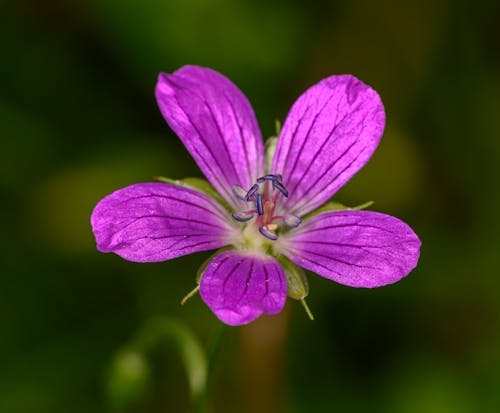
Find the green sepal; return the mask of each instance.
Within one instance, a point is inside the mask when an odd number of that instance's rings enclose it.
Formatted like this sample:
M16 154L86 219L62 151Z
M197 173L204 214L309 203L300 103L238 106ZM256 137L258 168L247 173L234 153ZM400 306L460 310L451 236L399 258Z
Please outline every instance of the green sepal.
M374 204L374 201L368 201L364 203L354 207L349 208L349 209L354 210L362 210L367 208Z
M309 292L309 287L306 275L302 268L298 267L287 259L283 257L279 257L279 261L284 271L286 277L287 285L287 295L291 298L297 300L301 300L308 296Z
M265 147L264 151L265 155L265 168L266 174L271 174L271 168L278 141L278 137L280 136L282 124L277 118L275 121L275 136L270 136L265 142Z
M365 209L369 207L374 204L374 201L369 201L354 207L349 207L344 205L339 202L335 201L330 201L317 209L304 216L303 219L306 220L323 213L344 210L360 210Z
M269 137L265 142L265 164L266 172L267 174L271 173L271 168L272 162L277 145L278 141L278 137Z
M202 264L197 271L196 277L195 279L197 284L199 285L204 274L210 262L217 256L221 254L226 251L228 251L234 249L232 246L228 246L219 249L208 257Z
M155 176L154 179L166 183L191 189L196 190L214 199L227 209L230 210L230 208L226 201L222 198L211 184L207 181L203 179L194 177L175 180L166 177L160 176Z
M282 125L280 120L279 119L275 119L275 129L276 137L279 137L281 132Z
M180 304L183 305L191 298L199 292L201 280L210 262L218 255L226 251L233 249L233 248L229 246L217 250L215 253L211 254L209 258L204 261L197 271L195 279L197 285L189 292L182 298Z
M309 293L309 287L306 275L303 269L297 266L281 255L278 259L284 271L287 283L287 295L291 298L300 301L304 309L310 320L314 320L314 317L305 299Z
M304 216L302 220L306 220L315 216L323 213L349 209L348 207L338 202L334 201L330 201L325 204Z

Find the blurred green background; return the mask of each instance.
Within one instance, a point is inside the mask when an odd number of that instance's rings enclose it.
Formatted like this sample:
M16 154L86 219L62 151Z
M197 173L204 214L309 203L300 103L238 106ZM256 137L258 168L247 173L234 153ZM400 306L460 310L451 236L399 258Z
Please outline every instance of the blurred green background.
M159 114L153 93L158 71L172 71L187 63L218 69L240 86L253 104L264 136L273 135L275 118L283 120L294 99L309 86L331 74L352 73L379 91L386 107L387 125L382 143L370 162L336 197L350 206L374 199L373 209L398 216L410 224L424 241L419 268L398 284L375 290L350 289L311 275L309 303L317 319L310 323L297 302L289 302L284 313L243 328L227 328L221 341L208 404L214 412L318 412L487 413L500 411L500 231L498 178L500 174L500 8L498 2L447 0L400 1L200 0L85 0L0 1L0 92L2 269L0 295L0 411L5 413L112 412L185 412L191 408L185 371L175 344L164 339L143 359L132 361L110 379L112 362L152 317L167 317L189 328L204 350L211 347L221 325L197 296L182 308L178 302L194 285L194 274L209 253L156 264L135 264L96 250L88 219L97 200L116 189L160 175L176 178L201 175L198 168Z

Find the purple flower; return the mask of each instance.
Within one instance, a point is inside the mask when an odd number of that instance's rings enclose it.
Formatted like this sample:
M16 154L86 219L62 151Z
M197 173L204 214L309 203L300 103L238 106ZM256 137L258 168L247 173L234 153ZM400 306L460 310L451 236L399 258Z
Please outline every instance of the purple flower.
M338 203L326 203L371 157L383 133L385 118L382 102L375 91L351 75L330 76L308 89L292 106L278 138L269 138L265 148L253 110L245 96L230 80L210 69L193 66L185 66L172 74L160 74L156 88L156 97L161 111L167 122L180 138L212 186L194 180L135 184L117 191L100 201L93 212L91 220L99 251L113 252L130 261L159 262L200 251L224 248L210 259L200 279L200 295L216 316L226 324L239 325L250 322L262 314L274 314L281 311L288 295L301 300L307 294L307 285L299 267L312 271L326 278L348 286L371 288L393 283L405 276L417 265L421 241L408 225L394 217L376 212L339 208Z

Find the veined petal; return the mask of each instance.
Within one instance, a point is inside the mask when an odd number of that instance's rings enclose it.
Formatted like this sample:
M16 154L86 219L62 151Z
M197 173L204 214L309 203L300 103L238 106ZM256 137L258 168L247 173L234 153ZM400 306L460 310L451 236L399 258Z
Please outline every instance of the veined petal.
M235 184L247 189L264 172L263 141L252 107L242 92L229 80L219 73L210 69L194 66L185 66L171 74L160 73L156 89L156 96L159 107L166 121L180 138L206 177L222 196L233 206L239 205L230 188Z
M314 216L299 227L280 237L276 247L294 263L329 279L348 286L371 288L393 283L407 275L417 264L421 242L417 236L408 225L392 216L370 211L334 211Z
M98 249L102 252L113 252L128 260L138 262L157 262L200 251L215 249L228 245L234 230L228 212L215 201L200 192L183 187L162 183L142 183L129 186L112 193L99 202L92 213L91 222Z
M285 201L285 208L291 213L301 216L317 208L329 199L358 171L366 164L379 143L385 124L385 115L381 99L375 91L351 75L341 75L326 78L306 91L293 105L282 128L272 166L272 173L283 175L283 182L290 194Z
M222 253L213 259L209 264L201 280L200 295L204 301L220 320L229 325L241 325L251 322L262 314L275 314L281 311L285 303L287 292L286 280L283 270L277 260L269 256L258 256L233 250Z

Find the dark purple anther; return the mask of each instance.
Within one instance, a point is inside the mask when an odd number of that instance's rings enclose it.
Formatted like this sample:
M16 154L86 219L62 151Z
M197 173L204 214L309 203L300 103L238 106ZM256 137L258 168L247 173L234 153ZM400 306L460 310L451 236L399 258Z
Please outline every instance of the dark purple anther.
M273 186L277 189L286 197L288 197L288 192L284 186L279 182L277 181L273 181Z
M259 231L262 235L271 240L277 240L277 238L278 238L276 234L266 229L265 227L261 226L260 228L259 226Z
M262 196L261 194L257 194L256 199L256 209L259 216L261 216L263 215L263 211Z
M255 193L259 188L260 187L256 184L254 184L247 193L245 198L246 202L247 200L248 202L251 197L251 196L255 194Z
M232 217L239 222L244 222L248 221L253 218L254 213L247 211L243 211L239 212L234 212L232 213Z
M302 222L301 218L295 215L289 214L290 215L285 215L283 218L283 222L288 226L293 228L298 227L301 223Z
M257 179L257 180L258 183L262 183L266 180L275 181L276 179L276 175L268 174Z

